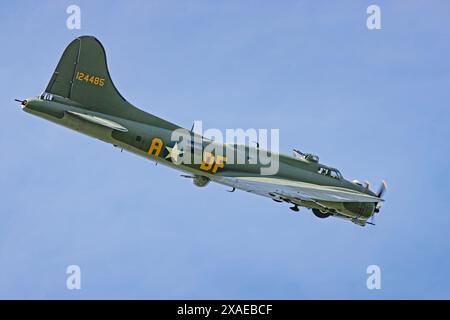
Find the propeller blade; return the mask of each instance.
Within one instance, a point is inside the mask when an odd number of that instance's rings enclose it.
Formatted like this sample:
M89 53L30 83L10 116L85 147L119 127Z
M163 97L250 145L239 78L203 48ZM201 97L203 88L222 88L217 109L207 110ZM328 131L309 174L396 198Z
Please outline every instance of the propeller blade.
M368 224L375 225L375 212L374 212L371 217L370 220L371 221L367 223L370 223Z
M377 193L377 197L382 198L382 197L384 194L387 188L387 185L385 181L383 180Z
M382 183L379 188L378 193L377 191L377 196L378 198L382 198L385 193L387 189L387 184L383 179ZM382 206L383 202L381 201L377 203L375 209L374 208L374 213L378 213L380 210Z

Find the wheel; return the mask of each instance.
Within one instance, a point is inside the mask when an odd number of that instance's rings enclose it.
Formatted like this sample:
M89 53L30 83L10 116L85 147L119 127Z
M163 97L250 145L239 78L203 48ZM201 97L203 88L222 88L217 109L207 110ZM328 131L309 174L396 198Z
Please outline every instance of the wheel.
M289 208L292 210L296 212L300 211L299 210L299 209L297 205L294 206Z
M319 218L323 219L324 218L329 218L327 217L331 216L331 214L327 212L324 212L318 209L312 209L314 215Z

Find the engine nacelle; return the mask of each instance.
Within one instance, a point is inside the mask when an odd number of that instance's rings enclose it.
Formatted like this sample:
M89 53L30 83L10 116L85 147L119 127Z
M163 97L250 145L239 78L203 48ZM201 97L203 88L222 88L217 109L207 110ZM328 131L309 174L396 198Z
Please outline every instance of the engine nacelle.
M373 203L367 203L361 202L363 203L353 202L344 202L343 205L345 208L360 217L369 218L373 213L375 209L375 204Z
M206 177L202 176L196 176L193 178L193 182L195 186L199 187L203 187L207 185L210 181L210 179Z

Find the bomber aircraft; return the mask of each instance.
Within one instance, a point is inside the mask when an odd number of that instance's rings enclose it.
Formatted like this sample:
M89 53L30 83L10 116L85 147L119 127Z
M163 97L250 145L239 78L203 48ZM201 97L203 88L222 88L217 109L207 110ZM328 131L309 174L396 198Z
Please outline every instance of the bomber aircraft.
M347 181L337 169L320 163L317 156L296 150L292 156L267 152L264 154L277 157L277 171L262 175L262 171L268 164L258 143L254 146L216 143L197 134L135 107L122 96L112 82L107 65L104 47L94 36L81 36L72 41L65 50L44 92L37 97L24 100L17 99L24 111L106 142L159 163L183 171L182 176L191 179L196 186L203 187L212 181L230 187L230 191L241 190L270 198L276 202L289 204L292 211L299 212L299 206L311 209L314 215L320 218L336 217L345 219L361 226L372 223L372 217L380 211L386 186L384 180L376 193L370 190L369 182ZM257 156L252 163L238 163L229 160L243 154L246 161ZM184 140L189 142L184 144L174 140L174 133L180 131L185 135ZM186 161L193 158L201 159L198 161Z

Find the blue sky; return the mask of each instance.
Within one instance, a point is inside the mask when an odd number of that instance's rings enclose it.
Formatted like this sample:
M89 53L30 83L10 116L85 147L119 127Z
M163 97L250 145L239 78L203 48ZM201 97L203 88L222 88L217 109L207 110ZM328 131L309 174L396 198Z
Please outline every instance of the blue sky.
M450 298L449 171L450 30L448 19L450 4L445 1L282 1L39 1L2 2L0 13L1 60L0 95L3 122L0 128L0 298L74 299L87 298L211 299L224 298L254 299L379 298ZM385 178L389 185L384 208L376 220L377 226L361 228L343 220L318 220L307 209L293 215L288 206L241 192L229 193L219 184L199 189L173 171L22 112L13 99L34 96L43 91L66 45L75 37L84 34L95 35L106 47L111 75L120 92L136 106L188 128L194 120L202 120L205 128L280 128L281 151L288 153L295 147L321 155L321 161L339 168L346 178L367 179L376 185ZM374 2L381 7L382 30L369 31L366 27L366 7ZM78 264L82 271L82 290L66 290L66 266ZM82 21L81 30L66 29L66 7L74 2L81 7ZM366 267L373 264L381 266L382 290L366 289Z

